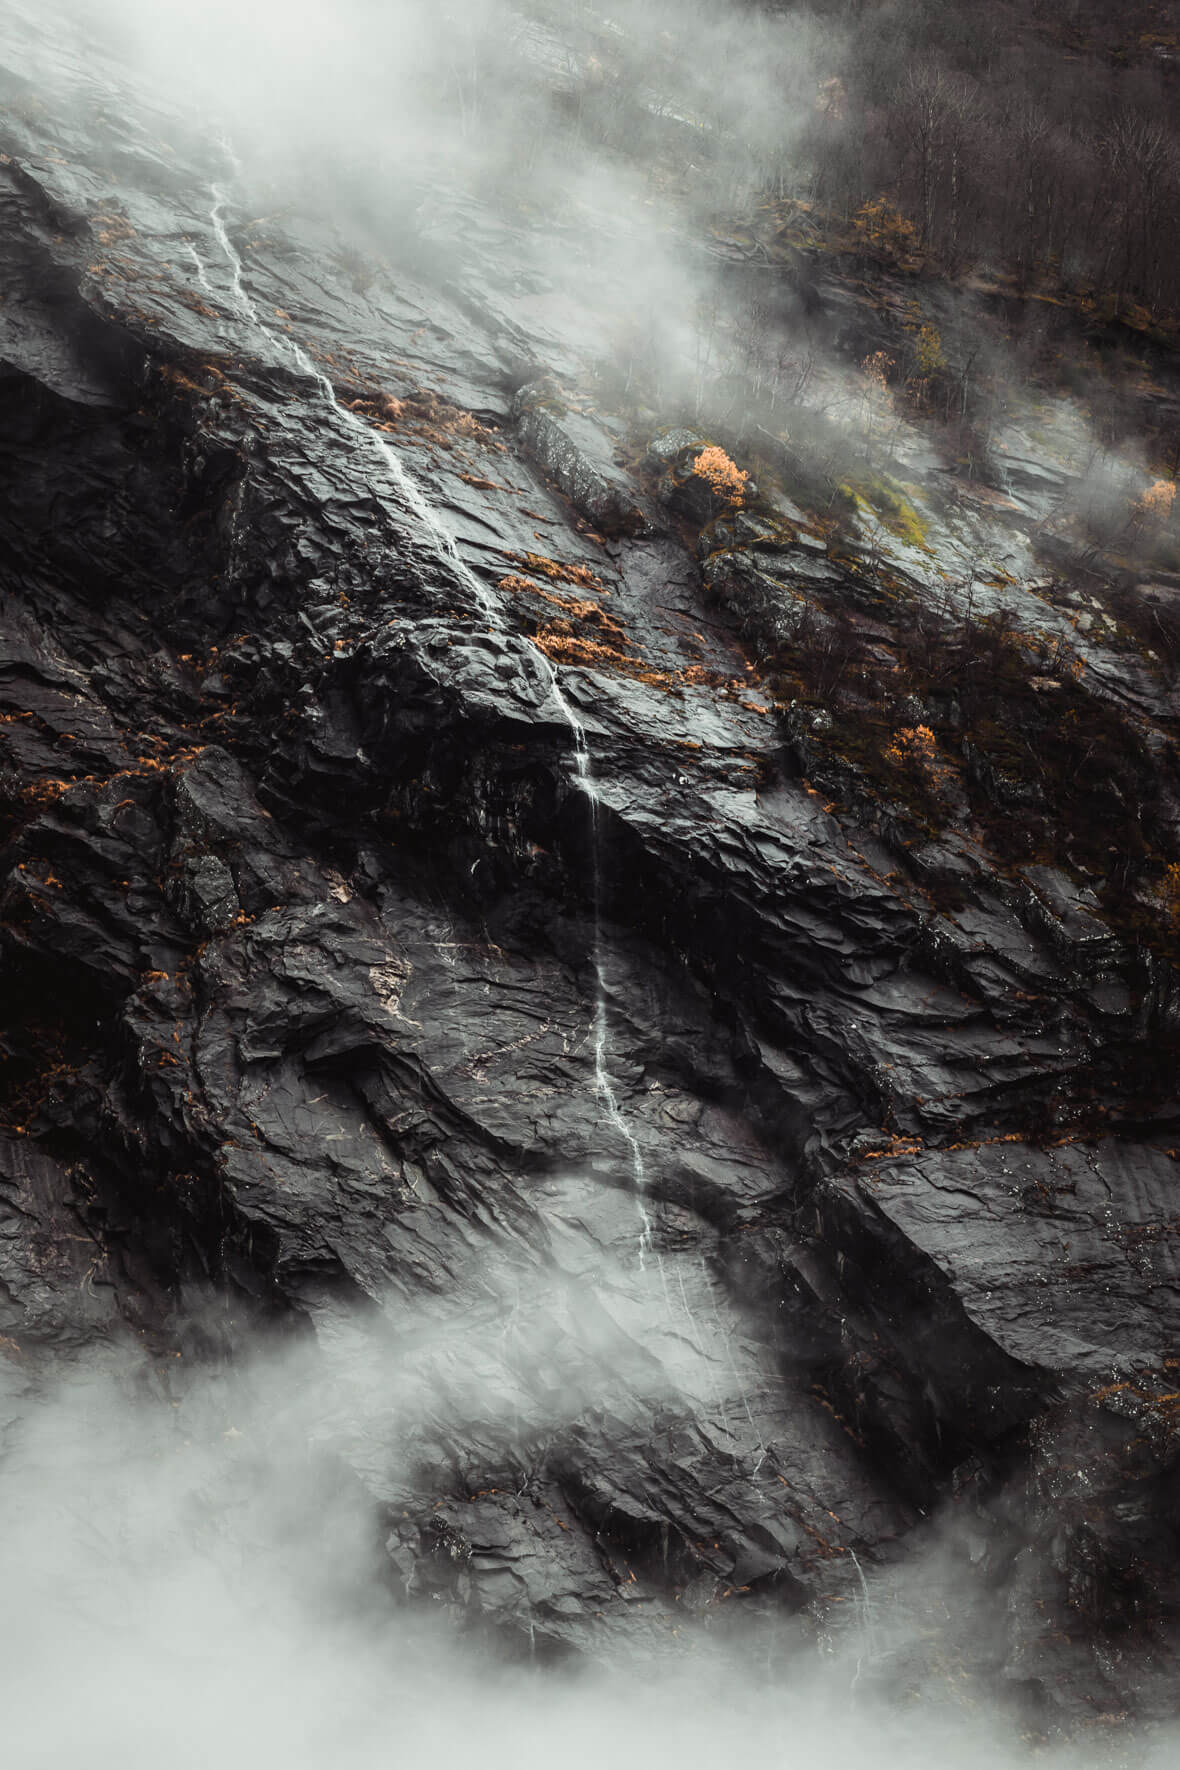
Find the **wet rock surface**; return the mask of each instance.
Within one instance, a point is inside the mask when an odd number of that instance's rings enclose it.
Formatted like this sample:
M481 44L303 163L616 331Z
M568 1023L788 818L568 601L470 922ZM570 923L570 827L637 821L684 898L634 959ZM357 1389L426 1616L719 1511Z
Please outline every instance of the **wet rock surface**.
M1175 1048L1174 971L1057 865L1001 866L958 801L916 841L849 764L837 781L816 709L781 707L763 677L751 597L787 637L842 603L870 625L881 616L864 564L831 547L784 493L775 513L698 510L692 546L652 472L620 465L618 421L519 384L521 353L566 377L579 346L505 317L495 216L466 238L476 309L417 252L359 293L313 221L258 224L223 155L157 119L160 138L76 101L9 110L4 123L1 455L4 1127L0 1169L0 1330L6 1355L31 1359L104 1335L224 1357L253 1329L311 1329L333 1356L367 1340L394 1345L423 1404L412 1458L380 1405L345 1454L388 1518L387 1551L397 1590L558 1654L621 1639L669 1647L682 1620L736 1605L824 1620L859 1602L861 1570L921 1560L936 1515L962 1526L957 1572L995 1625L988 1674L1058 1715L1162 1707L1176 1612L1177 1100L1149 1057ZM1095 652L1095 670L1141 719L1170 717L1163 689L1134 659ZM1012 455L1013 497L1032 498L1055 469Z

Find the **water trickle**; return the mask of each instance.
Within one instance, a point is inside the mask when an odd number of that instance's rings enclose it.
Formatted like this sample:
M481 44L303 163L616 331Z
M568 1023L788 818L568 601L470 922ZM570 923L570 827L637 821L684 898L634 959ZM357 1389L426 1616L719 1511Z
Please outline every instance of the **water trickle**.
M226 575L232 583L235 573L242 518L245 502L248 473L244 473L229 501L229 526ZM211 282L206 263L191 241L187 249L192 259L200 286L207 295L217 301L218 295ZM222 244L229 244L220 217L220 213L224 200L213 186L214 204L211 218L215 233ZM235 273L235 299L240 306L246 299L240 285L240 275ZM235 257L231 246L228 254L232 267ZM255 325L258 319L250 309Z
M860 1678L866 1653L871 1666L878 1656L877 1652L875 1620L869 1587L861 1563L854 1550L850 1547L849 1554L858 1576L860 1591L858 1606L861 1616L862 1632L865 1652L857 1656L855 1674L852 1680L854 1687Z
M195 246L190 242L187 249L193 261L199 283L203 291L210 296L216 298L216 293L209 280L205 264Z
M360 416L339 403L330 379L298 342L266 325L246 288L243 262L225 224L227 194L215 183L209 223L230 268L233 305L258 333L279 349L299 371L313 381L324 400L379 463L409 509L418 518L495 629L505 630L496 598L462 558L455 539L441 523L407 471L395 449ZM594 1005L593 1035L595 1091L605 1107L608 1120L627 1146L641 1222L638 1250L640 1268L644 1269L653 1247L652 1224L647 1204L647 1175L642 1150L622 1111L608 1064L609 1026L602 955L599 802L585 727L563 692L551 660L526 638L556 708L570 731L576 783L588 802L591 826Z
M214 201L210 216L210 220L214 233L230 267L232 282L231 288L234 304L261 331L270 336L267 328L263 325L255 305L245 290L243 262L228 233L224 218L228 197L216 183L211 188Z

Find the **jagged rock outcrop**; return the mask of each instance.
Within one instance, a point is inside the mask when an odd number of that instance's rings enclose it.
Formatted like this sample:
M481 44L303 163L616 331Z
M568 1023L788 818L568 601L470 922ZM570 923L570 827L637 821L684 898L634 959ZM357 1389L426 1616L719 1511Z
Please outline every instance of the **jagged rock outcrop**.
M607 451L611 435L566 402L561 387L549 379L524 385L515 396L512 409L519 445L538 464L550 483L569 498L576 510L604 535L638 534L647 526L635 487Z
M494 218L465 273L490 289L486 319L414 261L358 294L312 221L253 222L220 152L184 136L153 144L119 110L42 105L4 122L0 541L5 584L0 699L4 1125L0 1178L0 1331L29 1356L105 1335L222 1354L262 1328L394 1337L417 1386L413 1445L379 1409L346 1452L382 1511L398 1590L562 1652L628 1636L654 1645L727 1603L823 1616L859 1592L860 1567L905 1565L941 1508L964 1525L960 1576L1002 1620L994 1674L1062 1709L1152 1706L1175 1619L1176 1104L1146 1059L1174 1048L1171 963L1044 855L1017 869L986 849L969 803L901 759L912 802L892 809L853 750L835 755L818 705L785 705L773 649L855 617L863 643L882 642L882 600L923 581L911 534L854 546L773 485L742 515L700 509L696 536L614 457L621 426L518 387L521 338L501 323ZM1154 743L1161 800L1171 791L1171 701L1150 669L1093 641L1085 657ZM1026 489L1052 470L1014 461Z

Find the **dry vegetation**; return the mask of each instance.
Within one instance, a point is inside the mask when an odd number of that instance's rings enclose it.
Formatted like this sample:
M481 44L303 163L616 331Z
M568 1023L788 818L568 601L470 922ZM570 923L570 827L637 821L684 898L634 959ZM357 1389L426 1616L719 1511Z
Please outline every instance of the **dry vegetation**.
M692 470L695 476L704 482L717 499L725 506L735 508L742 503L749 475L740 469L728 454L719 446L711 446L704 449L694 460Z
M572 585L602 595L609 595L608 588L594 571L585 565L560 562L532 552L505 552L503 556L524 571L553 583Z
M429 389L417 388L399 398L366 388L344 387L336 389L342 404L368 421L376 429L412 446L426 446L448 452L462 449L463 444L471 444L500 453L506 452L506 446L493 431L467 410ZM485 486L491 487L494 482L484 481Z

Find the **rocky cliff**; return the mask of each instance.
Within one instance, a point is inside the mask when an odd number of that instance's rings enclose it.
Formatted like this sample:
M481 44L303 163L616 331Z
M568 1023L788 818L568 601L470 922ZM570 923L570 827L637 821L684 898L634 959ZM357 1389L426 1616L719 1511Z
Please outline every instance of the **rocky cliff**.
M661 1645L721 1614L788 1616L820 1636L944 1540L956 1622L918 1597L907 1659L880 1668L890 1685L952 1666L1018 1694L1042 1720L1168 1710L1177 1603L1177 1255L1174 938L1168 869L1176 854L1175 702L1165 662L1129 616L1177 594L1169 580L1085 569L1052 513L1075 469L1050 415L1035 438L1013 417L1003 477L955 478L916 423L887 438L891 469L820 500L806 438L612 400L594 349L594 254L536 273L546 223L437 191L379 240L269 201L227 151L141 99L95 51L72 53L12 14L3 63L0 764L4 1087L0 1168L0 1330L21 1381L97 1342L137 1341L152 1358L227 1359L259 1335L310 1335L329 1359L362 1342L389 1346L418 1397L410 1446L391 1406L335 1446L379 1510L394 1592L553 1655ZM866 356L891 294L790 254L774 268L788 327L805 308L837 359ZM713 448L739 477L730 485L697 468ZM746 277L748 245L707 248Z

